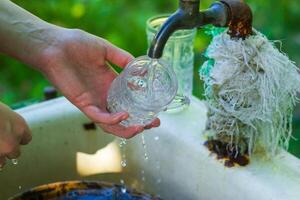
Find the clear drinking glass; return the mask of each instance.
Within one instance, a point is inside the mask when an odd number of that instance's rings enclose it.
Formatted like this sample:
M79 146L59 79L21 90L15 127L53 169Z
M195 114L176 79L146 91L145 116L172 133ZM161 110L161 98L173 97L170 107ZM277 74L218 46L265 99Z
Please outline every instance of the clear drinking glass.
M152 59L147 56L142 56L131 61L122 72L113 82L109 90L107 99L108 105L108 110L113 113L123 111L129 112L129 118L120 123L125 126L136 125L146 125L151 123L157 116L158 112L165 110L176 95L178 87L175 73L169 63L161 59Z
M194 40L196 33L196 29L192 29L190 30L179 30L172 34L167 43L164 49L162 58L169 62L175 72L178 82L178 92L175 98L172 103L168 106L168 110L180 110L190 104L189 98L192 94L193 84L194 55L193 48L194 50ZM150 18L147 22L147 26L146 30L147 34L148 46L149 48L153 38L161 26L170 15L160 15Z

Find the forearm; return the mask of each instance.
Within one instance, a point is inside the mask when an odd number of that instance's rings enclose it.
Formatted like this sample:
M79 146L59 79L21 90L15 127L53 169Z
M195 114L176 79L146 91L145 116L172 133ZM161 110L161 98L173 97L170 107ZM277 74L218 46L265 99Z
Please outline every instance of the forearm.
M57 38L59 35L60 28L54 25L48 23L42 20L16 5L8 0L1 0L0 3L0 52L11 56L23 62L33 66L39 66L40 57L43 51L48 47L52 45L57 42Z

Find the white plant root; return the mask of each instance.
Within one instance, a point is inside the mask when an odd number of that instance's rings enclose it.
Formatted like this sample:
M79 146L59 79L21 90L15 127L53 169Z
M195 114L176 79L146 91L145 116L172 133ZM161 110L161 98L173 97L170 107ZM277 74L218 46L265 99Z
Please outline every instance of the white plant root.
M206 56L210 59L202 65L200 72L200 77L205 81L205 93L209 106L209 114L208 127L211 131L213 138L234 145L242 150L246 150L250 154L258 150L262 150L270 156L275 155L279 147L288 148L289 141L292 135L292 112L297 100L296 96L300 89L300 77L296 66L287 56L282 53L275 47L274 42L270 42L264 35L254 30L254 35L250 36L244 40L240 39L231 39L226 31L214 37L206 52Z

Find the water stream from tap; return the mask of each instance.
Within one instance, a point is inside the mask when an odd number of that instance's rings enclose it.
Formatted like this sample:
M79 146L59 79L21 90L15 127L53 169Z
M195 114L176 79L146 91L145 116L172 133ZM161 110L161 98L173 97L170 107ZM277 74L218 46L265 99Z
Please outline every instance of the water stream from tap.
M147 92L147 97L152 100L156 99L155 98L155 91L154 93L155 87L154 83L155 79L155 73L157 62L155 59L152 59L148 67L148 73L147 88L148 88L147 90L148 94Z

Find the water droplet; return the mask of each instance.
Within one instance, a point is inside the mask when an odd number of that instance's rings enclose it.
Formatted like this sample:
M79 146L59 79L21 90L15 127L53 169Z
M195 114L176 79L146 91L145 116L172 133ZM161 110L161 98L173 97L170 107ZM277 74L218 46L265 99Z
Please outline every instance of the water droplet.
M123 187L122 186L121 191L123 194L126 193L126 189L127 188Z
M159 140L159 136L155 136L154 138L157 142Z
M120 184L122 185L121 190L122 193L126 193L125 181L122 179L120 179Z
M127 80L127 85L129 89L135 91L139 91L145 88L146 88L147 84L147 81L142 78L141 76L132 76L134 77L129 77Z
M125 152L126 154L126 144L127 140L123 138L121 138L119 144L119 145L121 149L122 158L121 165L122 167L126 167L127 165L126 156Z
M138 80L137 81L137 85L140 87L144 88L146 84L146 82L144 80L140 79Z
M147 114L151 117L153 117L156 113L155 112L151 112L151 111Z
M144 157L145 161L148 161L149 157L148 158L146 143L145 138L143 133L142 136L142 143L144 150Z
M145 171L143 170L141 170L141 180L144 182L146 179L145 175Z
M122 138L119 143L120 148L121 147L125 146L127 141L125 141L127 140Z
M16 159L12 159L11 162L15 165L19 164L18 163L18 160Z
M18 189L21 190L22 188L22 186L18 186Z
M143 133L142 135L142 143L143 147L146 147L145 139Z
M124 167L128 166L127 165L127 164L126 160L122 160L121 162L121 166Z
M145 152L144 157L147 162L149 158L147 154Z

